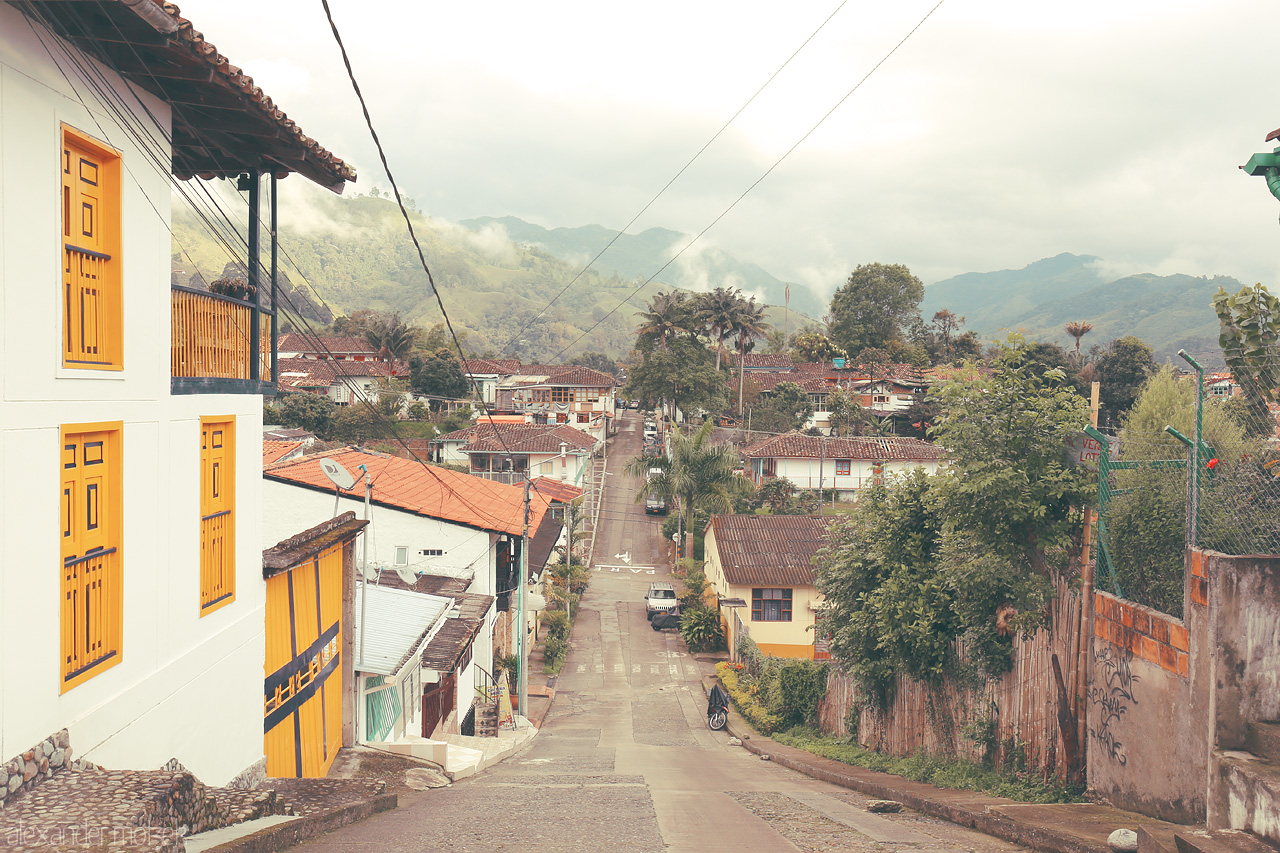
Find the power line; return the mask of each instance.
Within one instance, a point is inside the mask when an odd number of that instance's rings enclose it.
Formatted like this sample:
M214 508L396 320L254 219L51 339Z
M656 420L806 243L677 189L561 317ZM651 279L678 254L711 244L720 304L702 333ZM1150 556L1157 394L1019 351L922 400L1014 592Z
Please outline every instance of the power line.
M711 137L677 172L608 242L568 283L561 288L541 310L512 336L503 352L510 355L511 347L531 325L543 316L573 284L577 282L614 244L693 164L756 99L848 2L843 0L796 49Z
M843 96L807 131L758 178L753 182L717 216L655 272L633 289L632 293L554 356L558 360L621 308L689 249L730 212L802 144L890 58L920 29L946 0L939 0L895 46L891 49Z

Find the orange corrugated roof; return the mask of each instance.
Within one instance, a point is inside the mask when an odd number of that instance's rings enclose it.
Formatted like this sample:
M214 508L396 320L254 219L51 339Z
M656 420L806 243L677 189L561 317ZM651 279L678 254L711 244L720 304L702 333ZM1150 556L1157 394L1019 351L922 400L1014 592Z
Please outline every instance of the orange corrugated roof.
M424 465L416 461L356 448L307 455L274 466L263 473L265 478L331 492L335 488L317 463L321 457L333 459L359 480L348 494L363 495L363 477L357 472L360 465L366 465L373 482L373 503L499 533L521 535L523 526L523 487L505 484L438 467ZM549 504L548 499L531 491L530 510L530 532L535 531Z

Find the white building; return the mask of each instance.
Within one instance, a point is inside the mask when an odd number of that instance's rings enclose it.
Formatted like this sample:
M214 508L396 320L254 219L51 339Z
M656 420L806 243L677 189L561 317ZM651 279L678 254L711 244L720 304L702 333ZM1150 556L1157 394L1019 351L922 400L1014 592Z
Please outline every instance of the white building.
M812 436L791 433L772 437L745 448L743 454L748 464L748 474L757 486L770 479L786 479L803 491L834 490L844 499L856 498L859 491L883 480L887 476L904 474L920 466L929 474L935 474L942 464L943 450L936 445L915 438L899 437L863 437L843 438Z
M455 732L470 705L477 676L474 665L490 672L495 645L507 650L514 607L511 592L517 581L525 509L524 489L401 458L353 448L306 456L271 466L263 472L263 543L272 543L335 515L335 487L322 472L320 459L332 460L357 478L352 490L337 490L338 511L364 512L366 471L372 483L368 565L428 576L450 576L466 581L465 592L495 599L478 617L483 621L462 669L451 674L457 686L455 707L442 717L447 730ZM529 502L530 573L539 572L556 537L542 532L545 525L560 526L547 512L552 499L533 490ZM373 673L403 680L404 671ZM538 538L552 542L539 550ZM415 584L414 590L429 591Z
M544 477L582 486L591 458L602 442L593 436L567 425L553 425L488 423L483 419L471 427L445 434L431 440L434 458L441 462L468 465L474 475L514 483L528 476L531 480Z
M223 785L243 772L260 774L264 756L264 602L260 526L262 400L271 388L271 318L250 302L170 285L170 195L193 175L244 178L253 208L260 200L264 173L277 178L293 171L335 190L354 177L352 170L308 138L171 7L149 2L38 2L0 5L0 280L5 306L1 314L0 474L7 486L0 502L0 760L9 759L65 726L76 756L116 769L157 769L174 758L208 784ZM266 275L255 277L261 294L270 286ZM128 71L114 64L128 54Z

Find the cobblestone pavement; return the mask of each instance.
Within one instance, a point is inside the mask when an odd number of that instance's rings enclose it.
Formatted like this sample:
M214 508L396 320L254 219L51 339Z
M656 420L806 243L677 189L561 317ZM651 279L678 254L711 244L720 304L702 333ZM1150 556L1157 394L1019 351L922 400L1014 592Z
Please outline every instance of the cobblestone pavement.
M862 796L791 771L728 744L728 735L707 730L701 677L712 665L692 659L674 632L653 632L645 616L642 598L649 582L669 578L659 519L645 516L633 503L636 484L617 471L640 447L635 414L628 413L621 437L610 450L608 483L590 589L584 597L555 700L543 729L527 750L480 774L448 787L400 797L400 808L334 832L298 848L309 852L358 850L399 851L699 851L907 851L993 853L1024 849L953 825L912 814L874 815L866 812Z

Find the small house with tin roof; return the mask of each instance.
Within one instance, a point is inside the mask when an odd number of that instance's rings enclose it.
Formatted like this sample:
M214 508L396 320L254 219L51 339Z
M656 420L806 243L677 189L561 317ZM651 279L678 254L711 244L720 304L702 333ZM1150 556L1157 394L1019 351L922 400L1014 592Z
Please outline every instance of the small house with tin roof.
M441 462L467 465L475 476L507 482L519 482L527 476L532 479L547 478L581 485L585 471L601 442L595 437L571 426L560 424L522 424L490 423L483 419L472 426L436 437L430 442L433 449L432 458Z
M813 659L826 657L825 646L814 630L821 598L814 584L813 559L826 542L832 517L739 514L712 516L705 533L706 576L719 601L721 616L731 654L735 654L740 637L749 637L763 653L778 657Z

